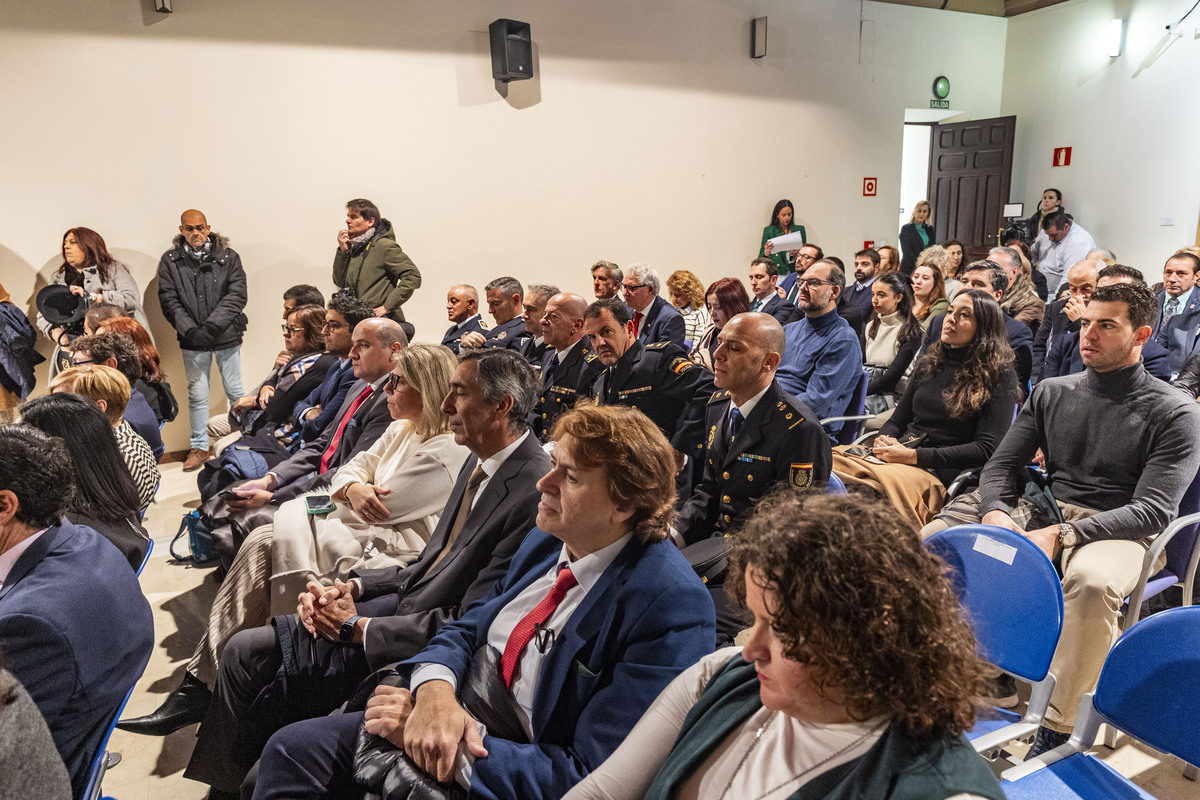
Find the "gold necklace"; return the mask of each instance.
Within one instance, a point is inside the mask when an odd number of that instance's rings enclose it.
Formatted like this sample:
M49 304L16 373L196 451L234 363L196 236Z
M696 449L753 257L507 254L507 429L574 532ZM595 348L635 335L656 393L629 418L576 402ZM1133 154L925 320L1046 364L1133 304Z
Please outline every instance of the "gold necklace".
M820 761L773 787L758 795L754 800L762 800L788 784L805 776L860 744L883 726L877 726L868 730L856 739ZM735 767L725 788L721 795L719 800L725 800L737 775L757 746L764 733L778 715L777 711L771 713L767 720L759 727L750 745Z

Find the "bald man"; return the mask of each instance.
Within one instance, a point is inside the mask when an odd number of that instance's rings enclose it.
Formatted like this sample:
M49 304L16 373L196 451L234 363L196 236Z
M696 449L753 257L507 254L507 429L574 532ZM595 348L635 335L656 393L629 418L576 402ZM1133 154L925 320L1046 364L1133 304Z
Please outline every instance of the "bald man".
M1102 260L1087 258L1071 266L1067 273L1067 283L1071 292L1066 297L1053 301L1047 305L1044 318L1034 338L1032 373L1035 383L1039 378L1047 355L1052 349L1055 341L1064 334L1078 331L1083 310L1092 292L1097 286L1099 271L1106 266Z
M579 387L591 385L604 366L596 359L584 334L583 317L589 303L581 295L570 293L558 293L548 299L539 323L542 338L547 350L541 363L541 387L538 400L529 418L530 427L541 441L545 442L555 421L575 404Z
M241 374L240 348L247 321L244 311L247 301L247 283L240 256L228 246L228 239L212 231L203 212L191 208L182 214L178 233L171 248L161 258L157 269L159 301L164 317L175 328L182 353L187 382L190 431L190 449L184 465L185 472L198 469L210 453L206 425L209 418L209 377L212 361L216 361L229 406L244 394Z
M796 492L823 491L831 471L831 445L813 410L782 389L774 378L785 344L784 330L776 319L762 312L748 312L733 317L720 331L714 358L714 384L717 389L706 408L706 444L703 478L684 505L676 521L676 541L695 546L708 538L728 535L757 499L781 484ZM728 603L723 589L724 574L703 574L716 606L718 643L728 643L747 624L742 611Z
M469 332L485 333L485 327L478 309L478 293L474 286L464 284L452 287L447 294L446 307L448 318L452 324L444 336L442 343L457 354L462 337Z

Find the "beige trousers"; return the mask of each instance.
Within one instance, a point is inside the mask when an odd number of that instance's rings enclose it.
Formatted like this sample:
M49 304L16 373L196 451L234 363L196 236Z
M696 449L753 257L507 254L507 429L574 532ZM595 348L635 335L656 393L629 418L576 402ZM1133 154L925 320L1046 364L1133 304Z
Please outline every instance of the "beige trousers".
M254 530L241 545L227 574L219 589L210 612L207 628L186 668L188 672L210 687L214 685L220 657L230 638L239 631L268 624L270 620L270 578L272 570L272 553L273 525L265 525Z

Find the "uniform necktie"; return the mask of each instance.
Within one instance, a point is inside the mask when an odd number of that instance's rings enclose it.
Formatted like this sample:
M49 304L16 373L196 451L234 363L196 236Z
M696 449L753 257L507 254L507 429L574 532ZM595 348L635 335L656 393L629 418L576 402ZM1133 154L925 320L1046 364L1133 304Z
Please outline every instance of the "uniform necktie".
M502 675L506 686L511 687L517 664L523 651L533 636L535 629L549 619L560 604L569 590L578 584L569 566L564 564L559 571L555 583L547 595L523 618L518 622L509 638L502 655L501 666Z
M455 543L460 534L471 511L474 499L480 485L487 476L483 469L481 464L477 464L472 473L465 488L462 500L460 504L454 521L448 534L446 544L431 565L431 569L443 560Z
M558 354L556 352L543 371L543 385L547 387L551 384L556 370L560 363Z
M319 474L324 474L329 468L329 464L337 450L346 427L357 411L366 400L373 393L373 387L368 385L353 402L341 421L335 433L326 449L323 453L320 462Z
M730 432L730 441L732 442L736 437L741 428L744 421L744 418L741 412L735 407L731 410L730 420L730 424L729 428Z

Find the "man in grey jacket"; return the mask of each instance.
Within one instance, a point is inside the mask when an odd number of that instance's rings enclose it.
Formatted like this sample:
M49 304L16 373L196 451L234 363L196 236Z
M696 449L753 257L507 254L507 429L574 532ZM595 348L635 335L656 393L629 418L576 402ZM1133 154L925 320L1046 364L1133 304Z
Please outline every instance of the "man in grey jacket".
M190 450L183 467L184 471L197 470L208 457L209 449L206 425L209 418L208 383L212 360L216 360L227 399L231 406L244 393L241 375L240 348L247 321L244 311L247 300L246 277L238 254L227 246L228 240L211 230L202 212L192 209L182 213L180 227L172 248L161 256L158 268L158 294L164 317L175 327L182 354L188 383L190 436Z

